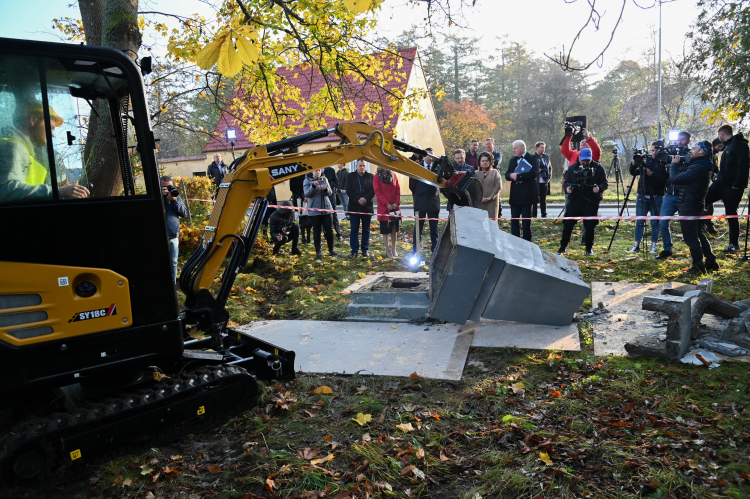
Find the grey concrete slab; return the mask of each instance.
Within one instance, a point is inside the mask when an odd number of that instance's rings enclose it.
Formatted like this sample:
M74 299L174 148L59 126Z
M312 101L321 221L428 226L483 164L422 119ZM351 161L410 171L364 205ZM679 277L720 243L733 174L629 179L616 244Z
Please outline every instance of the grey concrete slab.
M625 344L625 348L629 355L651 357L664 358L676 361L684 356L690 344L691 328L692 324L691 317L691 298L688 293L684 296L671 296L665 295L644 297L642 304L642 309L660 312L668 315L668 320L665 339L661 333L653 332L643 333Z
M473 336L472 331L460 332L458 326L452 324L427 326L409 324L321 321L263 321L239 327L242 331L264 340L280 345L296 352L295 370L307 372L352 374L358 372L366 374L398 376L408 376L415 372L421 377L452 380L460 380Z
M488 320L483 319L477 322L469 322L462 327L462 331L473 331L472 347L510 347L541 350L555 350L580 351L580 339L577 324L570 324L566 326L554 326L505 321Z

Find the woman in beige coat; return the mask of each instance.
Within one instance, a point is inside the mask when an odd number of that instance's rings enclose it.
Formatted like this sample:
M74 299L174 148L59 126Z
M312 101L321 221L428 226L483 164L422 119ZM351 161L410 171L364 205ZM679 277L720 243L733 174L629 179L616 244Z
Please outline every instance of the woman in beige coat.
M487 211L490 218L496 218L498 212L500 200L500 192L502 188L502 182L500 174L497 169L493 168L494 157L489 153L483 152L477 157L478 167L476 177L482 182L483 188L483 196L481 204L476 207Z

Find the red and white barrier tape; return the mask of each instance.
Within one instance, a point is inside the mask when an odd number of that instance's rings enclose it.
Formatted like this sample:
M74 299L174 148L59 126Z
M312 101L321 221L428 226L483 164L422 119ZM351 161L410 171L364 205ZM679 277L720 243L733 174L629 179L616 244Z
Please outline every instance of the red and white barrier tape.
M639 220L699 220L724 219L742 219L750 217L750 214L746 215L721 215L699 216L612 216L600 217L596 216L558 217L534 218L513 218L509 217L495 218L491 218L491 220L543 220L547 221L556 220L597 220L601 221L608 220L624 220L628 221ZM317 212L351 214L377 216L379 213L367 213L338 210L319 209L277 205L268 205L269 208L297 210L302 211L313 211ZM396 217L406 219L433 220L444 221L449 218L421 218L411 215L399 215ZM189 201L213 201L209 200L189 199Z

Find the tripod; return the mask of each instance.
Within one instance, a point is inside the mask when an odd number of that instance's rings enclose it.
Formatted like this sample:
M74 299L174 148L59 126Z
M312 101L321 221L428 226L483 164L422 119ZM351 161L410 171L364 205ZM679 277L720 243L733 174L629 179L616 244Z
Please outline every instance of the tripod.
M632 176L626 192L625 193L622 206L618 211L618 217L621 217L626 208L636 177L637 176ZM655 202L652 189L650 184L646 183L645 186L648 191L653 213L659 216L659 212ZM619 228L620 220L617 220L615 229L614 231L607 250L609 252L613 243L614 239ZM644 176L644 165L639 166L639 176Z
M620 206L620 184L623 188L623 192L625 191L624 182L620 166L619 155L618 150L616 147L613 151L613 158L609 169L607 173L607 177L608 179L612 171L614 168L616 186L617 206L619 212Z

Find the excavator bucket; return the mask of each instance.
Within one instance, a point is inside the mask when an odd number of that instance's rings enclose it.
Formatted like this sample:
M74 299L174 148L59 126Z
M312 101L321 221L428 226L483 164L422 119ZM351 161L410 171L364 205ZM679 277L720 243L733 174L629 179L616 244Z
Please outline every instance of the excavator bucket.
M475 207L479 207L483 196L483 188L481 183L474 175L472 171L465 172L455 172L447 182L447 186L441 189L441 193L447 198L450 204L458 206Z

